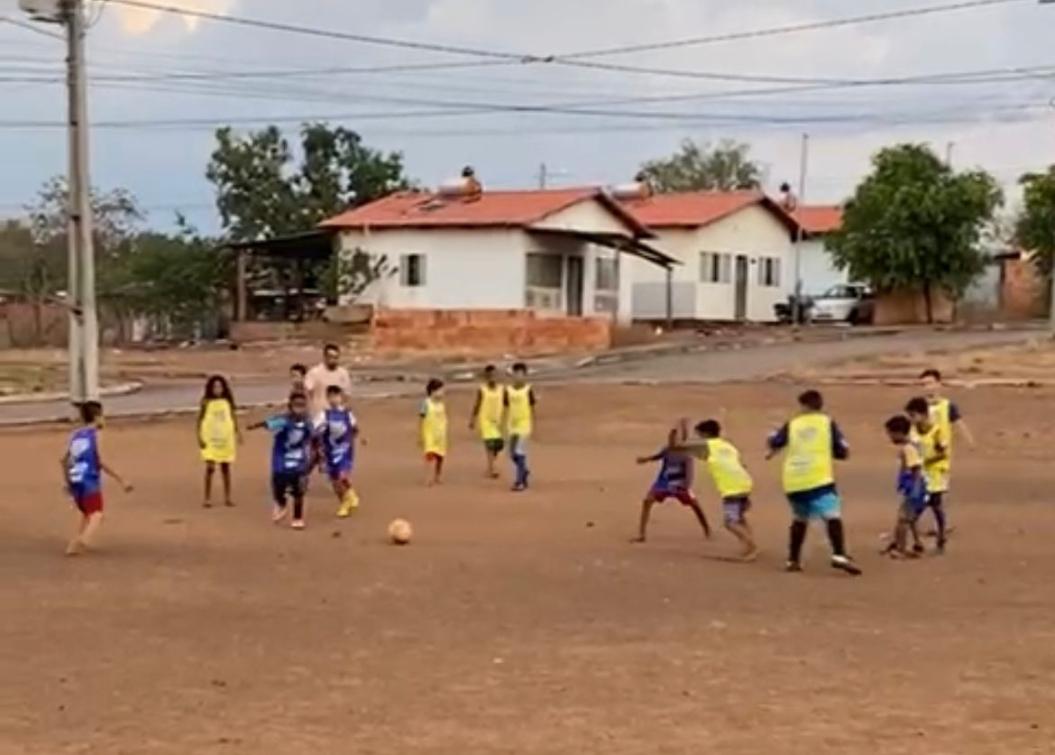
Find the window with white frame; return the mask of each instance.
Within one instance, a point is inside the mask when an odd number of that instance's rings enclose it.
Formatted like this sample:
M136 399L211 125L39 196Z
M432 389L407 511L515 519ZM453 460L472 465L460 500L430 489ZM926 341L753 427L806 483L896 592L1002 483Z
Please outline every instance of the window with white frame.
M617 257L596 257L594 308L595 313L615 314L618 309L619 267Z
M731 280L732 258L731 254L708 252L700 252L700 281L704 283L729 283Z
M421 254L407 254L401 256L399 269L400 275L400 285L404 287L421 287L425 286L426 280L426 263L425 256Z
M527 256L525 304L529 309L544 310L561 310L563 306L563 281L564 259L561 255L538 253L529 253Z
M781 262L780 258L768 257L759 257L758 262L758 285L764 287L780 287L781 283Z

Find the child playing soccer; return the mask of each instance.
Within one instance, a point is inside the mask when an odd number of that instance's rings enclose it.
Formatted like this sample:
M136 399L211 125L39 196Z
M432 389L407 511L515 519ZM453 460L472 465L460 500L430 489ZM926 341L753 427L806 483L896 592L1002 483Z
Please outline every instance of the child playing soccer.
M832 551L831 566L852 575L861 575L861 570L845 552L845 536L841 513L841 501L835 484L834 461L849 458L849 447L835 422L823 412L823 398L819 392L810 389L799 396L799 413L769 437L769 458L783 450L784 458L782 482L794 515L789 534L789 554L786 570L790 572L802 572L801 553L811 519L822 519L825 523Z
M721 424L716 420L710 419L696 424L695 431L702 442L686 442L687 430L687 420L682 420L680 430L685 450L706 463L713 482L722 499L724 525L744 546L739 559L751 562L757 558L758 550L751 528L746 519L746 513L751 507L750 495L753 489L753 480L743 465L740 453L734 445L723 438Z
M673 498L692 510L701 526L705 538L709 538L711 533L710 526L692 490L694 478L694 463L690 455L677 447L679 437L678 428L670 430L667 445L651 456L639 457L636 463L643 464L657 461L661 462L659 473L642 501L638 535L630 542L635 543L646 543L648 525L652 508L656 504Z
M444 382L438 379L430 379L426 387L426 397L420 408L420 438L426 464L427 473L426 484L430 486L441 484L444 463L447 453L447 415L444 400Z
M291 366L289 371L290 387L290 393L301 392L306 393L305 382L306 384L307 367L301 363L296 363Z
M288 504L291 497L293 504L292 528L300 530L305 528L304 509L305 480L311 467L314 440L312 423L308 411L308 399L304 392L290 393L287 412L262 422L251 425L249 429L267 428L273 435L271 466L271 481L274 504L272 520L277 524L284 520L289 512Z
M320 432L324 467L330 479L339 503L337 514L338 518L346 518L359 507L359 498L351 484L350 479L355 457L355 445L359 434L359 430L356 418L345 405L344 389L337 385L332 385L327 388L326 393L328 404Z
M212 375L206 382L200 406L197 425L198 441L205 467L203 508L212 508L212 488L216 467L220 468L224 489L225 506L231 507L235 505L231 495L231 467L236 457L236 448L242 437L237 422L235 403L232 391L226 379L219 375Z
M505 399L508 414L510 455L514 465L515 475L513 490L517 492L526 490L529 485L530 472L527 462L527 444L533 430L536 398L531 385L527 383L528 367L523 363L515 363L512 368L512 384L506 388Z
M81 426L71 435L66 452L61 460L65 486L82 517L77 532L68 544L66 551L67 556L78 556L89 547L103 517L102 473L109 475L127 492L132 492L132 486L102 460L97 433L103 428L103 406L97 401L87 401L79 407Z
M923 474L923 461L918 445L912 438L912 424L906 416L898 415L889 419L885 426L889 439L897 448L899 464L897 482L897 490L901 498L897 522L892 540L883 553L895 558L916 558L921 554L922 548L916 526L918 518L926 504L926 486ZM913 551L907 551L907 542L909 533L913 539Z
M940 370L930 368L920 374L920 383L929 408L931 421L938 426L945 441L946 460L946 480L941 503L946 503L951 468L954 437L958 432L972 449L975 445L974 436L963 417L958 405L946 397L942 395L943 379ZM940 534L946 540L952 529L947 524L947 512L943 505L941 512L945 517L944 521L938 524L938 530L944 530L940 533L936 531L930 534L936 535ZM937 523L938 509L933 509Z
M927 507L933 512L937 527L937 549L940 554L944 552L947 540L947 521L943 500L949 489L949 476L950 462L948 451L950 443L949 437L941 424L933 419L933 409L926 398L913 398L905 407L912 425L912 435L919 448L922 458L926 495L925 506L920 508L919 515Z
M478 426L483 443L486 459L486 476L492 479L497 479L499 475L496 469L496 461L504 448L503 426L506 396L505 389L496 380L496 369L492 364L484 368L484 381L479 387L469 423L469 429L473 430Z

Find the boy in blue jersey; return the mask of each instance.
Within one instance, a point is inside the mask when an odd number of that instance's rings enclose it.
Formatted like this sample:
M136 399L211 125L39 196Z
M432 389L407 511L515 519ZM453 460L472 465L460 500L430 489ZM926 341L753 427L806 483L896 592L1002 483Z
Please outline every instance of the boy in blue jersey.
M299 530L305 527L304 508L305 481L312 464L315 438L312 421L309 416L307 395L302 392L290 393L287 412L251 426L249 429L267 428L273 434L273 443L271 461L271 481L274 504L272 519L277 524L284 520L289 512L289 498L293 503L293 516L291 526Z
M694 472L694 459L685 451L677 447L679 440L679 429L675 428L669 432L667 445L651 456L639 457L636 463L643 464L659 461L661 465L658 475L643 499L640 516L638 535L630 541L633 543L646 543L648 523L653 506L672 498L692 510L703 531L705 539L711 537L711 528L693 492Z
M345 519L359 507L359 499L351 484L350 478L353 470L355 457L355 445L359 435L359 430L356 418L345 405L344 391L339 385L330 385L326 390L327 406L319 432L322 455L322 463L339 501L337 516Z
M78 530L67 546L66 554L70 556L79 555L90 546L92 538L102 520L104 504L102 493L102 474L110 475L126 492L131 492L132 486L102 460L97 433L103 428L103 407L98 401L87 401L79 407L82 424L71 436L65 453L61 460L65 486L81 516Z
M832 551L830 563L832 567L852 575L861 575L861 570L845 552L845 536L841 513L841 501L835 484L834 461L849 458L849 447L836 423L823 412L823 399L819 391L809 390L799 395L799 413L768 438L768 459L780 452L784 453L783 486L792 509L793 519L789 532L789 553L786 572L802 572L801 555L810 520L819 519L824 521Z
M912 438L912 424L908 417L899 415L890 418L885 426L889 439L897 447L898 461L897 491L901 498L897 522L892 540L882 552L894 558L918 558L923 551L916 525L919 516L927 506L927 491L923 468L923 458L918 445ZM913 539L913 549L909 552L907 545L909 533Z

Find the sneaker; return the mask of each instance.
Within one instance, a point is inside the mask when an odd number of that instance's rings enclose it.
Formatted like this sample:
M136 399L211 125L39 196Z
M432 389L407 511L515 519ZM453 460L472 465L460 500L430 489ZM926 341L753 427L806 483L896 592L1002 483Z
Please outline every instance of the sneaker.
M785 572L792 573L798 573L803 571L801 563L796 561L789 561L785 564Z
M522 482L516 482L512 487L512 492L522 492L527 489L527 485Z
M340 506L337 511L337 518L347 518L359 507L359 499L357 495L353 490L349 490L346 494Z
M272 521L277 524L283 521L288 514L288 507L275 505L272 512Z
M856 565L852 559L846 556L833 555L830 562L832 567L845 572L850 575L857 576L862 574L862 570Z
M306 525L304 519L296 519L291 522L291 528L297 530L301 530L305 529Z

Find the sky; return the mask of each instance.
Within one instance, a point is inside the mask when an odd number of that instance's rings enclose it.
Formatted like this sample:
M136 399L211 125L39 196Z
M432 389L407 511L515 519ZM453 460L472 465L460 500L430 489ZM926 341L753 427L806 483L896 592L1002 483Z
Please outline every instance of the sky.
M300 120L328 120L357 130L371 147L403 152L409 175L432 187L472 163L487 188L534 188L544 163L550 186L627 182L643 161L672 153L683 139L747 141L773 192L784 180L798 184L802 136L808 132L807 202L842 202L865 173L872 153L885 145L906 141L930 143L959 169L984 167L1008 187L1012 208L1019 174L1055 163L1055 10L1032 0L1011 0L989 6L792 33L576 58L580 61L637 68L633 72L538 61L542 58L625 46L720 35L951 3L947 0L362 0L165 0L164 5L357 35L421 42L506 54L507 58L413 49L241 26L88 0L94 24L88 34L92 184L102 189L125 186L139 198L153 227L170 228L178 210L205 232L219 229L212 188L204 177L216 127L230 123L243 130L277 121L293 136ZM62 41L45 35L61 30L45 24L14 25L27 19L15 0L0 0L0 217L15 216L45 180L66 170ZM923 82L862 86L860 80L921 78ZM711 78L710 74L783 80L763 82ZM349 71L409 64L411 71ZM537 112L540 104L581 112ZM819 87L786 79L830 80Z

